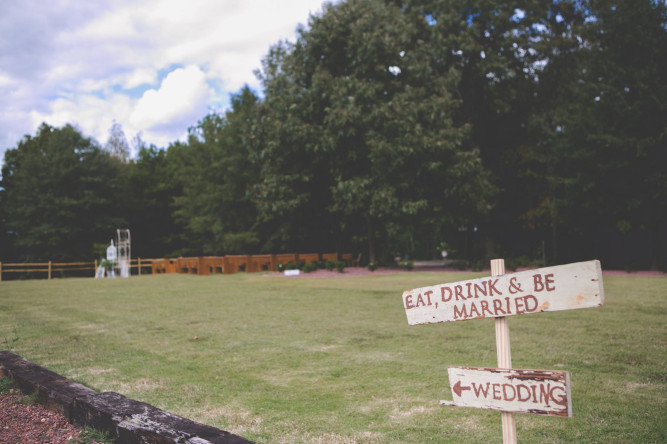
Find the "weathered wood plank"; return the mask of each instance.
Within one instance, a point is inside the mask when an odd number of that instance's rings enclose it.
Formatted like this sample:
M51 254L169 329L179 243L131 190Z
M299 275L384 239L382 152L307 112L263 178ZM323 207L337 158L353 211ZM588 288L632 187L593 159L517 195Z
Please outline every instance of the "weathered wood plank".
M403 292L402 298L409 325L445 322L515 315L521 314L598 307L604 305L604 293L600 261L594 260L502 275L419 288Z
M543 370L507 369L449 366L448 371L450 386L452 390L453 402L442 401L441 404L496 410L506 412L523 413L564 417L572 417L569 371Z

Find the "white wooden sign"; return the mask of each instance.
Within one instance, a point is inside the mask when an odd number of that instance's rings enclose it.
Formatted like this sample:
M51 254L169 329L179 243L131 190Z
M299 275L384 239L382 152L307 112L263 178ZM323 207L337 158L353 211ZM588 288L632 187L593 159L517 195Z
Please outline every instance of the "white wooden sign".
M403 293L403 302L409 325L466 320L482 318L495 318L521 314L598 307L604 305L604 293L600 262L594 260L489 277L408 290Z
M441 401L441 404L488 409L517 413L525 413L566 417L572 417L569 371L507 369L448 366L448 372L450 384L452 390L453 402Z

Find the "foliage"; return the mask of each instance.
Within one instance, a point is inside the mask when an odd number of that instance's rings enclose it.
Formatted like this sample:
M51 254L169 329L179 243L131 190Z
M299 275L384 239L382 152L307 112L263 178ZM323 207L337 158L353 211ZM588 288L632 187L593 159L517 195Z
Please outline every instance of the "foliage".
M115 261L104 259L103 259L100 264L107 272L111 271L113 269L115 262Z
M92 255L93 244L100 239L104 239L125 221L121 215L123 169L119 161L105 152L90 139L86 138L70 125L57 129L44 124L39 129L35 137L25 136L15 149L10 149L5 153L0 194L2 213L6 219L5 227L12 245L12 253L3 256L25 261L56 260L78 260Z
M95 443L110 444L114 441L107 432L102 431L94 429L89 427L85 427L80 433L79 436L70 441L73 444L88 444Z
M0 380L0 394L7 394L15 387L15 383L14 382L11 378L7 377L1 377Z
M336 261L335 267L338 273L343 273L346 266L346 263L343 261Z
M257 93L245 87L231 97L230 110L205 116L189 130L187 140L174 142L165 150L136 141L137 158L127 159L128 145L120 125L114 122L105 150L70 126L55 129L45 124L6 153L0 190L0 250L4 260L81 260L95 253L90 247L113 236L117 227L129 227L133 234L133 255L146 257L326 251L363 253L370 263L393 264L395 257L439 259L441 250L470 263L489 257L522 257L553 264L600 257L606 267L667 268L667 155L664 123L667 119L667 6L652 0L471 1L467 0L350 0L328 4L299 29L295 42L279 42L269 49L258 74L262 87Z
M302 269L305 273L309 273L317 270L318 268L319 270L319 266L317 262L309 262L304 265Z
M252 117L258 99L247 87L232 97L232 109L224 115L209 114L195 127L190 130L187 144L175 144L171 146L168 155L176 162L183 194L175 197L175 219L186 229L186 238L190 244L199 248L199 254L213 255L251 253L258 251L260 241L255 208L247 193L257 173L250 161L247 139L252 138Z

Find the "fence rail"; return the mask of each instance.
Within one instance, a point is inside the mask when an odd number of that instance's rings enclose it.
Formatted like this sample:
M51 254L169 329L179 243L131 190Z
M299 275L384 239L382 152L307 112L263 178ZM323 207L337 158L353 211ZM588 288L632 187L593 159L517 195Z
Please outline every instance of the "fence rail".
M216 273L228 274L238 272L277 271L279 264L284 265L301 262L305 263L329 260L343 260L349 265L358 265L358 260L354 260L352 254L324 253L316 253L298 254L287 254L238 255L190 257L147 259L138 258L130 260L130 270L134 269L139 276L148 269L151 274L172 273L182 273L202 275L208 275ZM97 260L88 262L54 262L6 263L0 262L0 282L4 273L45 273L47 279L52 279L54 273L65 273L71 271L91 271L91 276L95 276L99 264Z
M54 273L77 271L91 271L90 275L94 276L98 266L98 260L93 261L81 262L55 262L51 261L45 262L15 263L6 263L0 262L0 281L2 281L3 274L10 273L44 273L47 279L53 279ZM146 259L138 258L131 260L130 269L136 269L138 275L142 275L142 269L151 268L153 259Z

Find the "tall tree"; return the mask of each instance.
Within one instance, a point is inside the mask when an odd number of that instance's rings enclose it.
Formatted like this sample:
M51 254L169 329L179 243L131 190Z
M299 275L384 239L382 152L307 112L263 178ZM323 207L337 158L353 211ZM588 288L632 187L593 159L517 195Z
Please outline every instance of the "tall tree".
M128 222L128 226L132 234L132 254L138 257L161 257L177 255L182 253L183 241L181 234L182 228L175 223L173 216L175 198L183 193L181 182L177 179L178 173L169 161L166 150L159 149L154 146L147 147L139 145L136 161L130 162L125 187L125 206Z
M93 255L93 243L107 241L124 221L120 204L121 176L123 164L105 152L89 138L85 137L70 125L57 129L42 123L35 137L26 136L19 142L17 147L6 152L2 173L1 201L15 260L80 260Z
M253 135L254 112L258 99L246 86L237 94L232 96L232 109L223 115L209 114L197 126L190 129L187 144L176 145L170 148L169 156L178 159L183 192L175 201L176 206L175 217L185 228L194 248L205 254L232 254L256 252L260 249L255 207L247 192L256 180L257 173L250 161L248 146Z
M110 154L124 162L127 162L130 156L130 147L121 124L115 121L114 120L109 132L109 137L106 143L105 148Z
M321 16L311 17L308 29L302 29L295 45L276 45L265 61L262 79L266 90L265 106L268 140L258 155L268 161L262 172L260 207L287 214L316 215L331 215L324 228L334 232L349 229L349 234L368 241L368 258L373 261L377 254L375 240L380 238L387 254L398 248L406 253L405 234L426 237L424 244L434 252L438 240L433 237L466 218L473 218L488 210L488 198L493 190L478 154L468 137L468 125L453 122L459 102L455 96L459 73L448 57L442 57L443 49L433 47L428 22L422 14L406 12L392 1L351 1L326 7ZM306 229L317 230L311 224Z

